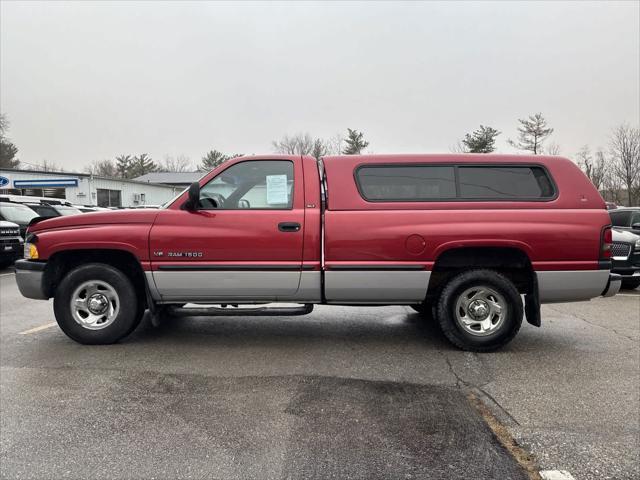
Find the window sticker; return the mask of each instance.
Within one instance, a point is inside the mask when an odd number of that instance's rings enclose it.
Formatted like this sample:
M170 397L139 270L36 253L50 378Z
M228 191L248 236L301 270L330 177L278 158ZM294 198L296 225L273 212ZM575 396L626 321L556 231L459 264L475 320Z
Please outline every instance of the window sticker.
M266 175L267 197L267 203L271 205L274 204L288 204L287 179L287 175Z

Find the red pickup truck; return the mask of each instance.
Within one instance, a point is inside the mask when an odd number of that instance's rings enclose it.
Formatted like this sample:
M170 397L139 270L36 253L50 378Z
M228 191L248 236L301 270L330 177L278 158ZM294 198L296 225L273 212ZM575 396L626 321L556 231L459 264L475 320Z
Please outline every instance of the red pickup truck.
M177 315L289 315L309 313L315 304L346 305L406 305L437 321L445 336L457 347L474 351L490 351L507 344L517 333L525 316L528 322L540 327L540 303L588 300L599 295L616 295L621 279L611 273L611 228L603 198L574 163L558 156L456 155L387 155L331 156L318 161L310 156L278 155L243 157L222 164L161 209L112 211L34 221L28 229L25 258L16 264L16 280L24 297L54 300L55 316L62 330L71 338L86 345L117 342L135 329L147 309L154 321L168 312ZM274 302L300 304L294 307L262 306Z

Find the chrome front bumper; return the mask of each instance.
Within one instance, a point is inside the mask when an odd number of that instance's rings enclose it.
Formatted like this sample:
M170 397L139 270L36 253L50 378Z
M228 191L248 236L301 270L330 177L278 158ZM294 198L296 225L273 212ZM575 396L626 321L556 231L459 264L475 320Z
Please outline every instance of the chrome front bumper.
M15 262L15 278L20 292L23 296L28 298L45 300L49 298L43 281L46 267L46 263L26 260L19 260Z
M623 277L621 275L610 273L608 282L606 287L602 294L603 297L611 297L617 294L620 290Z

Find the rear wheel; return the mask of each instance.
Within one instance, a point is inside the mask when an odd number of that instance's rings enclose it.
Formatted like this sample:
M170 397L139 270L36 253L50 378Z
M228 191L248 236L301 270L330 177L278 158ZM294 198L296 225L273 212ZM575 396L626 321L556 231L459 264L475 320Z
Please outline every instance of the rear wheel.
M54 312L60 328L72 339L82 344L107 344L114 343L132 332L141 320L143 311L134 286L131 281L123 272L109 265L95 263L78 267L67 274L58 287L54 299Z
M514 338L521 326L523 315L523 307L521 297L512 282L497 272L489 270L473 270L456 275L445 286L438 301L436 309L436 318L443 333L450 342L461 349L479 352L493 351L505 345Z
M621 286L623 289L627 289L632 290L638 288L640 285L640 278L623 278Z

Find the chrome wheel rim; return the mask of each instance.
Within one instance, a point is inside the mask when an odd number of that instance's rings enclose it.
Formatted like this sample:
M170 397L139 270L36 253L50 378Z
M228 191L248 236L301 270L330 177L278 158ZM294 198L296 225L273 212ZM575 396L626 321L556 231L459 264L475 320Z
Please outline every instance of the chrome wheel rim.
M71 310L74 320L83 327L90 330L99 330L105 328L114 322L118 314L120 305L118 294L112 286L104 281L97 280L93 280L82 283L73 293L71 299Z
M455 315L458 325L466 332L475 336L486 336L493 333L502 326L507 314L507 305L504 297L495 290L486 286L476 286L466 290L458 297L455 307Z

